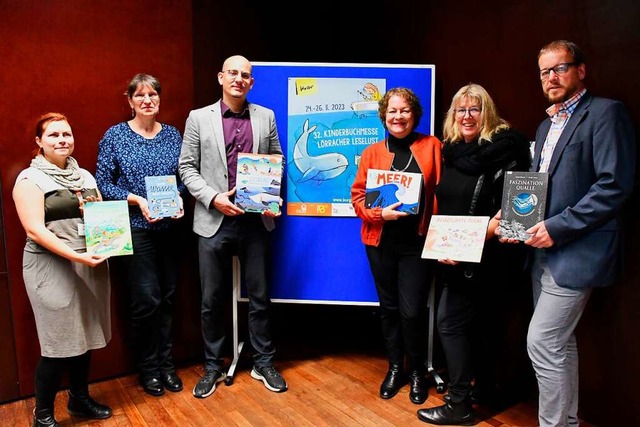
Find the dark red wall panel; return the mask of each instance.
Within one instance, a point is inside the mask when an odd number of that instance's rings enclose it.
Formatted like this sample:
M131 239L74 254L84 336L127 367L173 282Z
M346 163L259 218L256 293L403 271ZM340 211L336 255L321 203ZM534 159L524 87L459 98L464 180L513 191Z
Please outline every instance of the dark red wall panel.
M0 72L0 177L2 184L10 293L21 394L30 394L33 389L33 371L40 353L33 318L22 280L21 263L25 234L18 220L11 195L11 191L17 174L28 165L34 148L33 127L38 116L46 111L61 111L69 117L75 134L76 148L74 155L82 167L94 172L98 141L109 126L129 118L130 112L124 93L128 80L137 72L147 72L159 78L163 86L160 121L176 126L181 132L193 101L192 42L192 13L190 1L156 1L116 2L105 0L86 2L18 0L4 0L2 4L0 31L0 57L3 63ZM128 346L123 337L126 326L126 307L122 305L123 284L117 276L113 282L113 340L106 348L95 352L91 375L96 378L120 374L132 368Z

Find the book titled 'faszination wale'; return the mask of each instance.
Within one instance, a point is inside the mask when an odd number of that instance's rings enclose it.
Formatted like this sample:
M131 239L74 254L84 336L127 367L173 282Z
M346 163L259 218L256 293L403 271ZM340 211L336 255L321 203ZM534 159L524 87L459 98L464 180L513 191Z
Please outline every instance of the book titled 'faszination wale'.
M403 203L395 210L412 214L418 214L420 203L420 198L422 186L422 175L419 173L414 173L374 169L368 169L367 174L365 198L365 207L370 208L379 207L383 208L399 202Z
M525 172L507 171L505 175L502 199L502 206L500 226L500 237L516 239L523 241L531 237L526 230L544 219L548 182L548 174L543 172Z
M235 205L247 212L252 212L261 213L269 209L275 213L280 212L280 196L281 182L283 171L283 159L282 155L276 154L261 154L239 153L237 163Z

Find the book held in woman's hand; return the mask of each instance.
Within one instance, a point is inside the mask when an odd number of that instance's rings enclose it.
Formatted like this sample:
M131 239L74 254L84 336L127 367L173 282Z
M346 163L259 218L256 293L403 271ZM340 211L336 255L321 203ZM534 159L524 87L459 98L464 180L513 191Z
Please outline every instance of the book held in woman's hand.
M423 250L421 257L427 259L449 259L455 261L480 263L490 216L434 215L431 218Z
M113 201L87 202L83 205L84 219L84 227L87 252L91 254L106 256L128 255L133 254L133 248L129 216L128 205L127 201L123 200Z
M180 198L177 186L176 175L165 175L163 176L149 176L145 177L145 183L149 208L152 218L157 218L172 217L178 215L180 211Z
M370 208L379 207L383 208L399 202L402 202L396 209L397 211L406 212L410 214L416 214L419 212L421 191L422 187L422 174L397 171L374 169L368 169L367 176L365 194L365 207Z

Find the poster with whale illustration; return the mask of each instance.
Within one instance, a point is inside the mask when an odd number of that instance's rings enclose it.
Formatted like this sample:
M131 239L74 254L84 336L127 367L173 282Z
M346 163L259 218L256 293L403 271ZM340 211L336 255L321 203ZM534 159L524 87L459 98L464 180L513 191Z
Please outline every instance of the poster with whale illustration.
M386 90L386 80L369 78L316 78L300 76L288 78L288 132L287 173L287 214L295 216L315 216L354 217L355 212L351 204L350 191L355 176L362 151L370 144L384 139L385 132L378 115L378 102Z

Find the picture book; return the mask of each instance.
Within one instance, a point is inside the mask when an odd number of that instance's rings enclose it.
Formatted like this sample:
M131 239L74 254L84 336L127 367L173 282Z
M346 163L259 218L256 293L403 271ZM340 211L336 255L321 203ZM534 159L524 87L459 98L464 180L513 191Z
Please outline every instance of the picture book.
M282 155L274 154L261 154L239 153L238 156L236 182L235 204L246 212L262 213L268 209L275 213L280 213L280 197L281 183L283 172L283 159Z
M180 211L180 199L177 187L176 175L165 175L163 176L149 176L145 177L145 181L147 194L147 199L152 218L159 218L170 217L178 215Z
M421 258L432 259L448 259L456 261L480 263L490 216L467 216L433 215L431 218Z
M383 208L398 202L403 203L396 210L413 214L417 214L419 210L422 185L422 175L419 173L414 173L374 169L368 169L367 174L365 200L365 206L368 208L379 207Z
M89 202L84 204L84 223L87 252L93 254L108 256L128 255L133 254L133 248L127 200L113 201Z
M523 241L530 237L526 230L544 219L548 181L548 174L543 172L523 172L507 171L505 174L502 198L501 220L499 225L501 237L517 239Z

